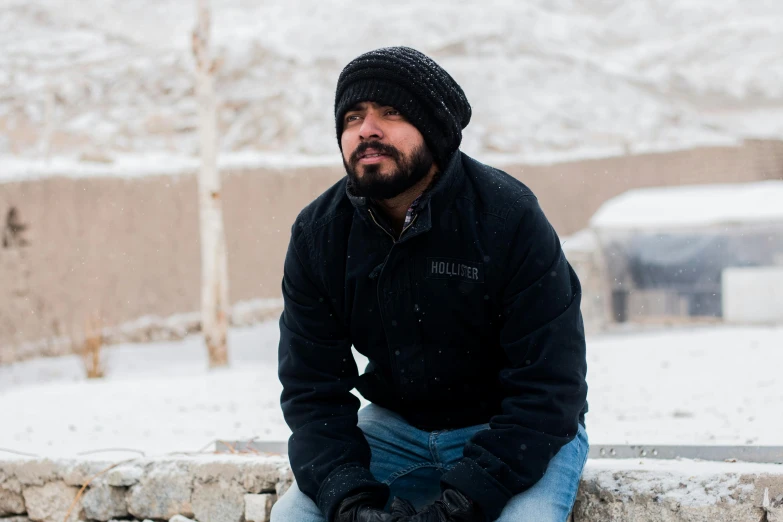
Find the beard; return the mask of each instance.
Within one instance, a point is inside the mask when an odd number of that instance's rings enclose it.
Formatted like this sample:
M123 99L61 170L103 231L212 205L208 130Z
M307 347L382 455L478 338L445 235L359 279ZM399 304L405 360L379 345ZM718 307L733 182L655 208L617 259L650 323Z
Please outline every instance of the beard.
M355 196L373 199L390 199L395 197L409 189L427 176L433 164L433 156L426 144L422 144L406 156L392 146L376 142L362 142L352 154L347 162L343 155L343 161L348 177L348 188ZM384 174L380 170L384 167L380 164L359 165L359 156L370 147L387 156L397 165L392 172ZM358 169L362 169L362 177L357 174Z

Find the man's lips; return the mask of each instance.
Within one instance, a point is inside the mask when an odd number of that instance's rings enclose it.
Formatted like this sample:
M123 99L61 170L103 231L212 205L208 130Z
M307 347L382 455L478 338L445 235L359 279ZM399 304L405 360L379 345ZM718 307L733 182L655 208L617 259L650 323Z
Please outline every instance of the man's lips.
M364 163L375 163L381 161L385 158L390 157L387 155L370 149L359 155L359 162Z

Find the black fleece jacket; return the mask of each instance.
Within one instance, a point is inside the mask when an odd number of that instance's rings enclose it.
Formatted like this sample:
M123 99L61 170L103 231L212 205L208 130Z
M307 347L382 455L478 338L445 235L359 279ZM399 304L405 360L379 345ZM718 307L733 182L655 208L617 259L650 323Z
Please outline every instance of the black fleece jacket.
M279 376L283 385L282 408L291 430L289 456L299 488L314 500L329 520L344 497L359 491L370 491L383 503L389 488L375 480L369 470L370 448L357 424L358 399L350 392L355 387L367 400L401 414L412 426L431 431L489 423L491 428L477 433L464 449L464 459L441 477L444 487L454 487L480 504L491 521L498 517L508 499L536 484L559 449L574 438L587 410L585 341L580 306L581 284L563 254L559 240L530 190L508 174L479 163L458 150L432 188L421 198L416 218L397 239L366 200L348 193L345 177L306 207L295 221L285 263L283 283L284 310L280 320ZM350 350L352 345L371 362L360 376Z

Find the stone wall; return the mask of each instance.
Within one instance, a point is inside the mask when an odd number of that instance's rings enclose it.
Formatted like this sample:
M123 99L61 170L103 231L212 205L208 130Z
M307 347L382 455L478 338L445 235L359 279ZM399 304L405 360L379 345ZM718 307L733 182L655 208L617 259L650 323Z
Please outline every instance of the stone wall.
M112 462L92 460L83 461L22 459L0 461L0 522L59 522L127 520L169 520L178 516L205 522L267 522L270 506L291 485L292 477L286 458L278 456L202 456L135 460L116 465Z
M783 465L718 462L704 462L684 460L673 461L599 460L588 461L573 511L573 522L783 522Z
M2 355L21 343L39 343L58 338L79 338L91 317L98 316L104 326L117 326L147 315L163 317L199 310L200 262L196 177L188 174L119 178L110 176L111 165L105 177L55 177L0 183L0 329L0 361L12 359ZM751 141L736 147L717 147L532 166L509 163L494 163L532 187L560 236L566 236L584 228L595 210L606 200L631 188L689 183L744 182L783 177L783 141ZM339 164L331 167L271 168L243 168L224 171L224 200L231 302L280 297L282 265L293 220L301 208L345 174Z
M155 521L185 522L189 519L201 522L267 522L272 504L290 487L292 476L285 456L257 455L207 455L197 456L173 456L117 462L90 460L54 460L23 458L0 460L0 522ZM783 522L783 466L754 464L681 461L590 460L586 467L574 508L571 522Z

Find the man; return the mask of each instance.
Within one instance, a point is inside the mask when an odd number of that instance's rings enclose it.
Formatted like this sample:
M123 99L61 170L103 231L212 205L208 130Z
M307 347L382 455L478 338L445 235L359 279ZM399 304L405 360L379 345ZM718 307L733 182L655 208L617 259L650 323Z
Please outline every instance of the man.
M430 58L408 47L371 51L348 63L338 79L335 102L336 131L348 175L302 210L293 227L283 277L284 310L280 320L279 376L283 385L282 408L290 428L289 455L296 482L274 507L272 522L332 522L565 521L573 503L589 445L583 426L586 409L586 365L579 282L564 256L558 238L529 189L509 175L475 161L457 149L472 110L459 84ZM351 346L370 360L365 372L359 377ZM354 387L371 403L360 411Z

